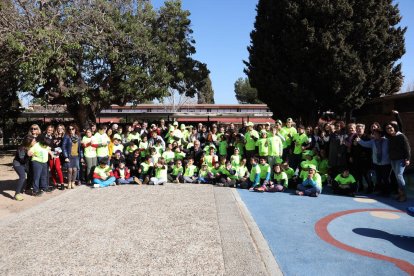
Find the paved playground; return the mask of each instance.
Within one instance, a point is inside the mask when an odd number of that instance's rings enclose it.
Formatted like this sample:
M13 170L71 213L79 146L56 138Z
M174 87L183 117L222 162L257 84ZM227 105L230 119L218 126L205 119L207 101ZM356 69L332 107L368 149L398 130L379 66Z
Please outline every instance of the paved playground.
M244 275L280 275L270 250L266 251L267 245L255 231L238 203L236 190L203 185L186 185L168 184L164 186L143 186L131 185L94 189L84 186L51 199L21 213L0 220L0 231L2 238L0 245L0 275Z
M303 197L293 195L289 192L274 194L258 194L243 190L239 190L242 199L247 206L268 243L284 275L408 275L414 275L414 219L403 212L408 205L414 205L414 200L401 204L390 198L374 197L369 198L363 197L352 198L324 194L317 198Z
M0 275L245 275L342 275L399 275L414 274L414 219L401 211L414 201L397 205L392 199L376 198L354 198L324 195L317 198L299 197L289 193L263 194L240 190L202 185L168 184L164 186L141 186L131 185L94 189L85 186L63 193L22 212L0 219L0 232L2 236L0 247Z

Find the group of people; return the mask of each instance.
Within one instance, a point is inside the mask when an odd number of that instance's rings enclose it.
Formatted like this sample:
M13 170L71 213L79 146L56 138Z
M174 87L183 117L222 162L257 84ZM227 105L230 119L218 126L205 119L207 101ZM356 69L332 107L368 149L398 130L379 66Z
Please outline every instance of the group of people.
M268 123L256 125L251 122L244 122L239 128L232 124L218 126L214 124L208 126L201 123L194 125L185 125L176 121L168 123L163 120L153 124L134 122L123 127L117 124L93 126L81 131L76 124L62 125L49 125L42 131L39 125L33 124L17 150L13 164L19 178L14 199L23 200L23 191L30 189L35 197L57 189L73 189L78 185L85 184L97 188L123 184L148 185L162 185L167 182L180 183L209 184L247 189L257 192L282 192L289 188L301 196L319 196L324 186L330 186L334 193L353 196L358 192L372 193L377 192L387 197L397 187L397 201L407 201L403 171L410 163L410 146L407 138L402 132L402 124L397 111L395 120L382 125L375 121L368 129L363 124L345 123L341 121L321 122L315 127L296 124L290 117L283 123L278 119L274 124Z

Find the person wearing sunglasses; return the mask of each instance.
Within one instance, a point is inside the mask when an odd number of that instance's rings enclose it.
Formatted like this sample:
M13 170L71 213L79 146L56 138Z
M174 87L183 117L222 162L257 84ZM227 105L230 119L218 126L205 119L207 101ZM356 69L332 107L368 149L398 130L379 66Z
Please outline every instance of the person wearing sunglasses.
M79 161L83 162L83 153L78 128L75 124L70 124L67 133L63 139L63 154L65 159L65 163L67 167L68 173L67 180L68 178L68 189L75 189L75 183L80 166L79 165Z
M39 125L35 124L32 124L29 129L29 133L27 133L35 137L39 136L41 134L41 130Z

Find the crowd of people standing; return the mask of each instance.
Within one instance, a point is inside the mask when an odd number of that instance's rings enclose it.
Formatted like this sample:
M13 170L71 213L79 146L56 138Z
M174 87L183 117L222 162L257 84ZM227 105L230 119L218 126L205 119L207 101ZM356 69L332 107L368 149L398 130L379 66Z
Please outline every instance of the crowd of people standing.
M396 120L382 124L375 122L368 127L359 123L346 124L342 121L322 122L315 126L305 126L289 118L283 123L278 119L274 124L268 123L255 125L251 122L245 122L239 128L232 124L225 125L205 124L190 125L161 121L151 124L136 121L122 127L117 124L93 126L81 131L75 123L48 125L43 131L38 124L33 124L16 152L13 165L19 177L14 199L23 201L23 192L30 190L33 196L40 196L45 192L51 192L56 189L73 189L78 185L85 184L97 188L124 184L147 185L162 185L167 182L180 183L208 184L249 189L256 192L282 192L288 189L294 190L297 195L318 196L327 185L334 193L353 196L356 192L369 193L375 192L388 197L394 190L397 194L396 200L407 201L404 176L404 170L410 163L410 146L407 138L402 132L402 124L396 111Z

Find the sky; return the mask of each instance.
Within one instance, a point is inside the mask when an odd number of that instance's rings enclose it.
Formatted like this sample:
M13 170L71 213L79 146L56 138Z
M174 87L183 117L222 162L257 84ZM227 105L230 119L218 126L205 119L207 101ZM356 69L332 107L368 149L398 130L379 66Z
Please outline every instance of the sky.
M210 76L215 94L215 102L221 104L228 104L237 103L234 91L234 84L237 79L241 77L246 77L243 71L245 67L242 60L248 60L248 53L247 48L250 44L250 32L252 31L256 14L256 6L259 0L182 0L184 9L189 10L191 14L190 18L192 22L193 36L196 41L196 48L197 52L193 57L202 62L206 63L210 72ZM403 74L405 78L402 91L406 91L408 85L414 89L414 0L395 0L395 3L399 3L400 13L403 17L400 25L408 27L405 37L406 47L406 53L401 60ZM152 0L153 6L158 7L165 1L161 0Z

